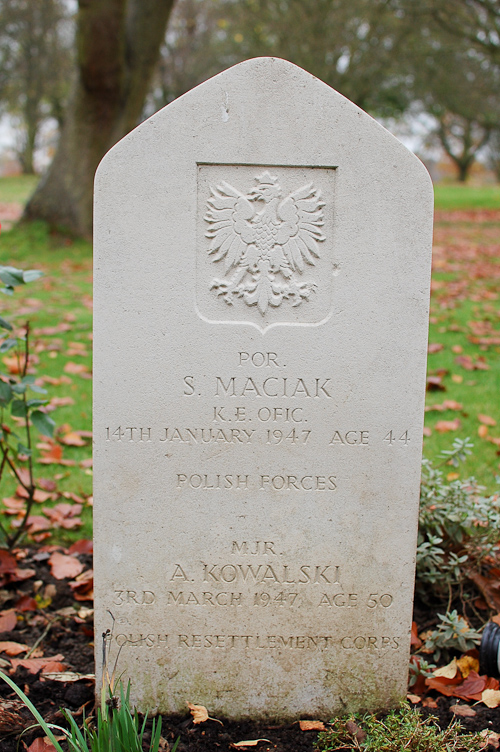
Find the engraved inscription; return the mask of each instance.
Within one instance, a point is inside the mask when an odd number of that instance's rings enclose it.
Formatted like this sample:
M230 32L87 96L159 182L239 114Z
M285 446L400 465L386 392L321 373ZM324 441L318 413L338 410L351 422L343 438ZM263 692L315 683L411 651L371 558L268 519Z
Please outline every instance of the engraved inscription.
M254 541L250 542L244 541L239 542L233 540L230 553L248 555L266 555L270 554L277 555L275 548L275 543L272 541Z
M208 591L204 591L198 595L192 591L187 592L183 591L173 592L175 591L168 591L167 596L167 605L206 606L204 605L215 606L241 606L243 594L234 592L221 592L215 593Z
M401 636L371 635L345 635L339 639L331 635L304 635L276 634L270 635L228 634L179 634L175 635L165 634L130 633L120 633L113 638L118 646L134 649L143 647L148 648L159 648L163 649L172 647L194 649L218 649L231 650L235 649L254 650L297 650L326 651L334 649L339 646L346 651L373 651L400 650Z
M297 474L277 475L263 474L259 476L251 476L247 474L212 474L200 472L196 473L176 473L176 489L208 490L245 490L256 489L260 491L272 490L289 492L298 491L318 492L333 491L337 490L337 476L332 474L328 475L302 475Z
M112 603L116 606L131 605L152 605L156 600L155 593L149 590L138 591L134 590L115 590L115 597Z
M261 397L306 398L332 398L330 378L319 378L311 379L270 376L262 380L250 377L245 378L235 377L225 378L217 375L216 379L214 396Z
M214 262L222 262L224 277L212 279L210 288L231 307L237 298L249 306L256 306L263 317L270 307L278 308L285 299L293 308L308 300L317 287L317 282L312 280L301 281L300 276L304 273L305 265L315 266L315 259L320 257L318 243L326 240L321 228L324 224L322 195L312 183L299 187L284 198L278 178L266 171L255 178L257 185L246 194L223 180L217 187L211 186L211 196L207 202L207 212L204 218L209 227L205 234L211 241L208 251Z

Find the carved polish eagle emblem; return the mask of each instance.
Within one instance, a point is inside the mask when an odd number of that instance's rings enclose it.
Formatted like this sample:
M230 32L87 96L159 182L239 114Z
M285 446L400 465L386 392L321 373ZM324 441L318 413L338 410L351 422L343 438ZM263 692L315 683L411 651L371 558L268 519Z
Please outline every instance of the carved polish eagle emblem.
M214 187L210 187L211 195L207 202L207 212L204 218L209 226L205 236L211 240L208 251L214 262L223 262L224 277L212 279L211 289L229 305L233 305L235 298L240 298L249 306L256 306L264 317L269 306L278 307L286 300L295 308L308 300L318 286L316 282L301 278L308 266L315 266L315 258L320 258L318 244L326 239L321 229L324 223L322 194L310 183L299 188L285 197L276 177L266 171L255 178L257 185L246 195L225 181Z

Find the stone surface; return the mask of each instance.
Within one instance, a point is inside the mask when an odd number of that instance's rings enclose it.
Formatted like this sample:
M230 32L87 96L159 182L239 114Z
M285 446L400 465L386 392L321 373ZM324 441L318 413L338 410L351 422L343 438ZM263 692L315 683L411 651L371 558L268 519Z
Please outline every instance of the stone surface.
M111 630L106 641L108 666L132 681L132 698L144 709L186 713L186 700L207 706L212 716L294 718L387 707L405 695L409 649L423 420L433 192L424 166L373 119L323 83L287 61L258 59L240 64L191 91L139 126L106 155L96 177L95 346L95 510L96 654L100 672L102 632Z

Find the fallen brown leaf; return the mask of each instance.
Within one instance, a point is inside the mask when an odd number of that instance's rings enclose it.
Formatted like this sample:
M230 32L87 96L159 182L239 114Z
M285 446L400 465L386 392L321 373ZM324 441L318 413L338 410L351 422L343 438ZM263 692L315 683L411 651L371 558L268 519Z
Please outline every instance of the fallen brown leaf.
M422 702L422 706L434 709L436 709L438 706L437 702L432 698L430 697L425 697Z
M48 500L52 498L52 494L46 491L37 488L34 492L33 497L35 502L40 503L44 503ZM23 486L19 485L16 490L16 495L24 499L29 499L29 493Z
M9 573L14 573L17 566L17 561L13 555L2 549L0 551L0 574Z
M48 738L49 737L37 737L27 749L27 752L56 752L55 748Z
M50 327L36 328L32 331L35 336L52 336L56 334L65 332L70 331L72 327L66 323L62 322L55 326Z
M20 373L24 367L25 361L24 357L20 357L19 359L15 356L6 356L2 359L9 373L13 375Z
M14 496L12 497L3 497L2 502L5 508L2 512L3 514L16 515L23 511L25 508L25 500Z
M438 421L435 426L435 430L441 433L458 430L461 426L461 421L457 418L452 421Z
M49 671L63 671L66 667L60 662L65 659L63 655L58 654L50 657L39 658L19 659L13 658L11 661L12 667L12 672L13 674L19 665L27 669L29 673L36 674L41 671L47 666ZM52 668L56 666L59 668Z
M435 375L431 375L427 377L427 385L426 387L427 391L433 391L437 390L446 391L446 387L442 383L442 376Z
M72 544L67 551L69 555L70 554L82 554L84 553L89 554L93 553L93 541L88 539L80 539Z
M443 407L448 410L450 410L459 411L463 409L463 405L460 403L454 400L445 400L443 403Z
M64 579L74 578L77 576L83 571L84 566L76 557L63 554L55 551L48 560L51 568L51 573L57 580Z
M456 675L458 670L457 663L457 659L453 658L451 662L445 666L434 670L432 675L435 677L443 677L449 679L453 679Z
M472 570L468 576L478 588L489 607L498 614L500 611L500 581L496 578L488 578L480 574L479 572Z
M256 746L261 742L265 742L271 744L273 743L270 740L262 738L254 740L247 740L229 744L234 748L239 748L252 747Z
M478 675L478 673L471 670L468 676L463 683L458 686L455 686L453 694L454 696L468 700L474 700L478 701L481 700L482 692L486 687L487 677Z
M15 627L17 623L17 618L16 613L14 609L8 609L10 610L0 611L0 632L11 632Z
M455 360L456 363L461 366L465 369L470 371L474 370L474 364L470 355L459 355Z
M42 508L45 515L50 518L53 527L61 527L65 529L72 529L83 524L81 519L77 516L82 512L82 504L71 504L63 502L52 507Z
M78 575L75 580L68 583L73 592L73 597L78 601L93 600L93 570L88 570Z
M193 723L203 723L208 720L208 711L204 705L194 705L190 702L186 703L188 705L189 711L193 717Z
M75 400L68 396L66 397L54 397L50 400L49 404L54 407L57 408L57 407L70 406L75 404Z
M63 455L63 451L62 447L58 445L52 444L49 448L45 450L41 450L42 456L38 461L43 464L59 463Z
M478 418L481 423L487 426L496 426L496 420L491 417L487 415L482 414L478 414Z
M428 348L428 353L431 354L439 352L444 349L444 345L440 343L429 343Z
M27 645L15 642L9 641L0 642L0 652L5 654L9 656L15 656L30 649Z
M10 734L22 731L26 724L26 722L22 712L24 705L20 700L12 700L0 699L0 737Z
M489 689L485 689L482 693L481 697L481 701L490 708L495 708L500 706L500 690Z
M350 734L355 737L358 743L361 744L366 738L366 732L361 729L354 721L350 720L346 722L346 727Z
M15 606L16 611L21 612L37 611L38 605L35 599L31 596L27 595L24 595L16 601Z
M411 645L418 649L422 644L422 640L419 638L418 633L418 627L415 621L412 622L411 631Z
M41 515L30 515L27 520L28 532L32 535L35 533L46 530L50 527L50 521L45 517ZM20 521L16 520L13 524L13 526L16 526L16 522L20 524Z
M208 720L209 716L207 709L203 706L197 705L187 702L188 709L193 717L193 723L196 724L204 722Z
M82 674L74 672L63 671L59 672L53 672L46 670L43 673L43 677L48 680L61 682L65 683L70 682L74 682L82 680L88 680L95 681L95 674Z
M483 731L479 732L481 737L485 740L485 745L490 745L497 749L500 747L500 734L487 730L489 729L484 729Z
M241 749L245 747L256 747L259 742L267 742L268 744L272 744L272 741L269 739L248 739L243 742L235 742L228 746L233 747L236 749Z
M208 720L215 721L223 725L221 721L215 718L211 718L208 714L206 707L193 704L189 702L186 703L193 718L193 723L196 724L204 722Z
M414 694L408 693L407 695L407 699L413 704L418 704L422 701L422 697Z
M469 705L457 705L459 704L450 706L450 710L456 715L462 717L473 717L477 715L476 711L472 709Z
M81 447L86 445L85 441L78 433L74 432L69 432L59 438L59 442L65 445Z
M39 478L37 481L38 486L46 491L53 493L57 490L57 484L53 479Z
M68 361L64 367L64 372L74 375L78 375L84 378L91 378L90 369L84 364L76 363L72 361Z
M323 731L327 729L322 721L313 720L299 720L299 726L302 731Z
M454 679L448 679L444 677L427 677L425 680L425 685L431 689L433 689L446 696L453 697L456 685L461 682L461 678L458 674Z
M461 673L463 678L466 679L469 674L472 670L479 672L480 665L478 659L470 655L462 655L457 661L457 665Z

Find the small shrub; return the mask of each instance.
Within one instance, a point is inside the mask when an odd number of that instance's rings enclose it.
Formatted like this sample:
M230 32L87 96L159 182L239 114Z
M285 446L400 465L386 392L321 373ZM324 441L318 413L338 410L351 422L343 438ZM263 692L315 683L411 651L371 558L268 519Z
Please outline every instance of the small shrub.
M470 453L472 446L469 441L456 439L451 450L442 453L441 465L436 465L424 458L422 472L416 577L416 592L424 602L451 603L459 593L459 589L467 579L468 572L477 567L498 546L500 539L500 498L498 493L488 497L482 495L483 488L472 478L447 482L441 469L442 465L457 465Z
M414 687L420 679L425 680L427 678L432 676L436 666L434 663L430 663L425 659L420 656L413 655L410 657L409 670L409 680L408 684L409 688Z
M0 326L6 333L0 340L0 354L11 353L12 363L8 373L0 373L0 482L5 471L9 471L26 492L26 501L22 519L16 530L10 530L0 522L0 532L7 546L11 549L25 532L31 510L34 502L35 486L33 467L33 454L32 427L36 428L42 435L52 436L55 425L53 420L39 409L49 401L40 395L46 395L46 390L35 384L35 376L29 373L30 361L30 328L28 322L20 333L15 335L12 324L0 317ZM35 270L24 271L8 266L0 266L0 279L4 285L0 292L9 295L13 294L15 288L42 277L42 272Z
M331 729L319 734L316 747L319 752L333 752L337 750L361 750L365 752L400 752L405 749L411 752L478 752L484 748L484 741L479 734L462 734L460 724L455 722L442 732L436 724L437 719L431 716L424 719L418 711L403 703L399 709L391 711L385 718L380 719L371 714L357 714L333 720Z
M451 650L463 653L476 647L481 642L481 636L478 632L471 628L466 619L459 615L455 609L451 612L444 615L437 614L441 622L435 630L428 634L424 646L425 652L432 653L435 661L439 661L442 654L444 660L449 660Z

